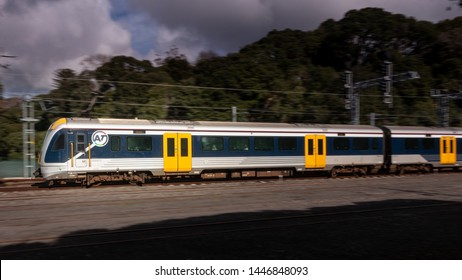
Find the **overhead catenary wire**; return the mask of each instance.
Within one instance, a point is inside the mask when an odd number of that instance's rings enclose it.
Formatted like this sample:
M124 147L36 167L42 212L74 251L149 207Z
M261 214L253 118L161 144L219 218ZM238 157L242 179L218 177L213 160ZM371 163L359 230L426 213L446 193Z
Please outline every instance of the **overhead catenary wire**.
M222 87L213 87L186 85L156 83L125 81L95 80L101 83L105 83L135 85L150 87L160 87L186 89L200 89L204 91L202 92L219 90L223 91L246 92L252 92L270 94L278 94L285 95L289 94L319 96L337 96L344 97L345 93L317 92L295 91L260 89L249 89ZM186 108L196 110L231 110L231 106L229 107L192 106L186 105L162 105L143 103L136 103L137 100L145 102L150 96L143 97L129 96L131 97L122 96L118 96L116 101L109 101L101 100L94 102L97 104L107 104L129 106L147 107L168 108ZM263 115L270 114L297 115L328 116L344 116L346 113L330 114L323 114L319 112L310 113L306 112L272 110L255 108L239 108L241 114L259 114ZM45 100L59 101L64 102L89 103L92 101L86 100L65 99L40 97L40 99ZM72 80L86 82L91 82L93 78L62 78L62 80ZM405 117L420 118L428 116L395 115L387 114L388 118L399 117ZM417 98L421 99L421 96L407 96L400 95L396 98ZM361 94L365 97L380 97L376 94ZM220 102L220 104L226 104L235 105L235 102ZM64 114L77 114L80 112L61 112ZM177 94L181 92L166 93L167 94ZM96 116L96 111L90 114ZM369 116L368 114L361 116L363 117ZM104 114L97 113L102 117Z
M310 92L306 91L276 90L268 89L257 89L222 87L197 86L191 85L168 84L162 83L152 83L142 82L124 81L102 80L96 80L97 82L119 84L138 85L156 87L165 87L174 88L193 89L216 90L243 92L272 93L283 94L292 94L315 95L338 96L344 97L345 93L322 92L318 91L314 91ZM63 78L63 80L68 80L83 81L90 82L91 78ZM423 96L399 95L399 97L404 98L416 98L421 99ZM369 97L375 97L378 95L370 94L363 94L360 96Z
M127 81L122 81L100 80L96 80L96 81L104 83L137 85L150 86L175 88L194 89L217 90L245 92L271 93L290 94L313 94L313 93L298 91L275 90L261 89L245 89L241 88L219 87L200 86L186 85L168 84L160 83L135 82ZM63 78L63 80L89 81L91 79L77 78ZM338 95L343 95L341 94L333 93L332 94Z
M67 80L87 82L96 81L102 83L122 84L155 87L177 88L188 89L217 90L243 92L269 93L278 94L293 94L312 95L335 96L339 96L344 97L345 93L324 92L316 91L310 91L312 92L304 91L281 90L261 89L235 88L229 87L212 87L206 86L184 85L176 84L154 83L144 82L126 81L108 80L104 80L92 78L60 78L63 80ZM403 95L398 95L398 97L405 98L410 98L421 99L423 96ZM7 92L10 94L29 94L35 92L32 90L29 92ZM362 97L377 97L377 95L373 94L361 94ZM24 74L10 74L11 75L15 75L20 76ZM41 92L37 92L37 94L45 94L47 93ZM136 98L135 96L130 98Z
M285 111L254 108L240 108L240 115L245 114L249 114L272 115L276 114L289 115L326 116L343 116L347 113L332 113L310 112ZM231 107L219 107L199 106L177 105L157 105L153 104L131 103L108 101L98 101L97 104L108 104L128 106L144 107L163 108L183 108L204 110L227 110L231 111ZM400 117L415 118L424 118L429 116L427 115L416 115L394 114L389 114L386 118L396 118ZM59 99L54 99L52 100L73 103L88 103L92 101L87 100ZM67 114L71 115L79 112L71 112L51 110L54 113ZM107 114L96 112L92 112L92 115L97 116L107 116ZM119 116L136 117L132 114L122 114ZM369 116L369 114L363 115L361 116L365 117Z
M184 108L195 109L218 110L231 110L231 107L218 107L200 106L178 105L158 105L152 104L130 103L110 101L97 101L96 104L107 104L129 106L144 107L167 108ZM282 111L270 110L254 108L241 108L241 110L250 111L257 113L268 113L275 114L273 113L285 114L289 114L312 115L323 115L327 116L338 115L344 115L342 114L326 114L312 113L288 111ZM92 101L84 100L60 99L52 99L55 101L62 101L72 103L89 103ZM69 112L59 111L61 113L71 113L75 114L77 112ZM56 113L57 111L51 111Z

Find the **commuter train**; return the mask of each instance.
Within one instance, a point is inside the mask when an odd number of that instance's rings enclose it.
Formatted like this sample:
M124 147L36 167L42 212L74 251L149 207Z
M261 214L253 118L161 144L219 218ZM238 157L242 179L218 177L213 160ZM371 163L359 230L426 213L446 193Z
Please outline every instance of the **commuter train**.
M72 182L88 186L102 182L123 181L139 184L152 179L168 179L174 177L227 178L289 176L312 172L323 172L333 177L340 173L362 174L416 171L425 172L443 168L459 169L462 162L462 153L456 147L462 147L462 128L440 128L389 126L301 124L192 121L170 121L131 119L107 119L61 118L51 125L45 137L39 161L40 166L36 173L44 177L50 185Z

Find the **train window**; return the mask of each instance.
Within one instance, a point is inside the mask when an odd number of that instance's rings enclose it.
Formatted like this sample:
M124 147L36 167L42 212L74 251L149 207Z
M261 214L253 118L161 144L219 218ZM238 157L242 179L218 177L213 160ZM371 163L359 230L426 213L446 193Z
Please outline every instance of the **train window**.
M256 137L254 141L254 150L259 151L273 151L274 149L274 138L270 137Z
M434 138L427 138L423 139L423 149L426 150L434 150L436 145L436 139Z
M369 139L367 138L354 138L353 141L353 150L368 150L369 148Z
M167 156L170 157L175 157L175 138L169 138L171 137L167 138Z
M60 134L57 139L53 145L52 148L53 151L62 150L64 149L65 145L65 136L64 134Z
M379 139L377 138L373 138L372 141L372 149L374 150L378 150L379 143Z
M180 156L184 157L188 157L189 155L188 138L181 138L180 140L181 146L180 144L181 149L180 152L181 150Z
M209 136L205 136L201 137L201 142L202 150L205 151L222 151L224 148L224 139L223 137Z
M333 142L335 151L336 150L348 150L350 149L349 140L348 138L334 138Z
M318 151L318 155L324 155L324 148L323 141L325 140L321 139L318 139L318 145L317 143L318 147L317 145Z
M152 149L152 138L149 136L128 136L127 139L127 150L130 151L151 151Z
M86 135L84 134L79 134L81 133L77 134L76 148L76 152L85 152L86 140L85 141Z
M249 142L250 142L248 137L230 137L229 140L229 150L232 151L248 151L249 149Z
M120 149L121 141L120 136L110 136L110 141L111 151L120 151Z
M280 137L278 142L279 150L296 150L297 148L297 142L295 137Z
M312 139L308 139L308 149L307 154L310 155L314 155L314 140Z
M405 149L408 150L415 150L419 149L419 139L415 138L409 138L405 139Z

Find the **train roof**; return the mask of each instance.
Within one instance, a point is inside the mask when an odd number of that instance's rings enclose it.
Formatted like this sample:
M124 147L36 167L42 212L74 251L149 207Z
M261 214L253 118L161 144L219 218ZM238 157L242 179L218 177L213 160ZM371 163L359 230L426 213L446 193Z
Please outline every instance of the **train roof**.
M121 119L97 118L93 119L85 118L67 118L56 121L57 125L53 124L52 126L57 127L58 125L65 124L67 128L110 129L166 129L164 130L173 129L196 130L206 129L220 131L234 130L245 131L256 131L254 132L273 130L278 131L282 131L286 130L303 132L304 131L323 133L327 133L331 132L338 133L346 133L350 132L361 133L382 133L381 129L377 127L368 125L342 125L320 124L288 123L273 123L251 122L231 122L209 121L194 121L172 120L158 120L136 119Z
M433 135L462 135L462 128L454 127L432 127L412 126L385 126L385 128L389 129L392 134L392 135L401 134L406 134Z
M316 124L294 123L274 123L252 122L237 122L203 121L171 120L126 119L104 118L61 118L54 123L49 127L52 130L62 125L72 129L134 129L147 130L151 129L162 130L188 130L231 131L265 132L272 131L278 132L281 131L301 132L324 133L382 133L382 128L368 125ZM462 128L452 127L434 127L412 126L383 126L383 128L388 129L392 135L458 135L462 136Z

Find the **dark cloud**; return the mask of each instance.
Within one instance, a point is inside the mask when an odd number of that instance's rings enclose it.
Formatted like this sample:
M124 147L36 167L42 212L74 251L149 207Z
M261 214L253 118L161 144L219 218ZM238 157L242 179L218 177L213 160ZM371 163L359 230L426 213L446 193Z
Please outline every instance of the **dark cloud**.
M424 20L436 21L456 16L462 10L450 11L446 9L450 3L443 0L390 0L386 1L380 0L284 0L193 0L133 0L128 2L131 8L150 16L160 30L156 46L162 48L168 47L168 45L176 45L183 51L188 52L191 48L195 50L202 48L225 52L236 51L241 47L259 39L271 30L288 28L306 30L311 30L316 28L324 21L330 18L339 19L349 10L370 7L380 7L395 13L401 13Z
M260 1L248 1L244 0L228 1L218 1L200 0L192 1L182 0L160 1L150 1L137 0L131 1L132 5L140 11L144 11L158 24L157 28L160 29L160 33L164 38L160 37L157 43L162 45L169 40L174 39L174 43L186 43L201 44L210 48L225 50L234 49L240 45L243 41L247 41L254 38L255 34L261 34L267 31L266 28L271 20L269 7Z
M174 46L193 61L199 52L211 50L220 54L237 51L244 46L258 40L274 29L290 29L311 30L316 28L324 21L330 18L338 20L349 10L370 7L380 7L394 13L400 13L423 20L437 21L461 15L462 10L448 0L268 0L75 0L0 0L0 51L19 56L14 59L8 60L11 70L0 68L0 81L8 91L42 88L49 88L54 71L61 68L69 68L79 70L79 63L85 57L93 54L116 55L136 55L140 58L154 59L156 54L162 55ZM452 5L452 10L446 9Z
M315 28L325 18L318 12L324 4L324 0L316 5L310 5L311 1L297 0L236 0L232 1L200 0L191 1L185 0L170 0L166 1L160 0L149 1L143 0L130 1L133 8L148 14L158 24L158 28L163 29L166 36L164 42L175 37L175 45L179 41L190 41L201 40L201 44L209 48L225 51L235 50L242 46L263 36L273 29L295 28L307 30ZM158 43L162 44L163 38L159 38ZM178 39L175 34L184 36Z

